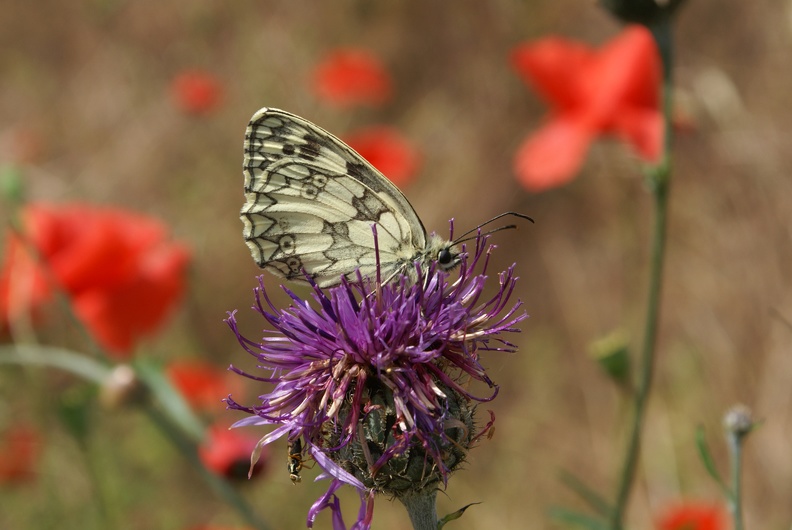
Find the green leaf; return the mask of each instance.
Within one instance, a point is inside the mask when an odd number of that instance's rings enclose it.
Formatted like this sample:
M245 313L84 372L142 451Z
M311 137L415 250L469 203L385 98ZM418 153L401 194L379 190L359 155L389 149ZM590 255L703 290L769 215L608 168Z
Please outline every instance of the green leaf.
M552 519L577 527L586 528L590 530L610 530L610 526L607 521L574 511L559 507L554 507L550 509L549 515Z
M559 477L563 484L579 495L586 503L600 515L607 518L611 516L613 509L609 503L595 491L589 487L573 474L565 470L560 470Z
M456 511L445 516L439 520L437 525L437 529L440 530L449 522L456 519L460 518L467 509L472 506L481 503L472 503L463 507Z
M696 444L700 458L710 476L717 482L729 499L732 497L732 491L726 486L717 469L705 437L704 428L699 426L696 432Z
M589 347L589 354L598 364L603 371L615 382L620 386L627 388L630 384L630 361L628 341L627 335L623 331L617 330L593 342Z

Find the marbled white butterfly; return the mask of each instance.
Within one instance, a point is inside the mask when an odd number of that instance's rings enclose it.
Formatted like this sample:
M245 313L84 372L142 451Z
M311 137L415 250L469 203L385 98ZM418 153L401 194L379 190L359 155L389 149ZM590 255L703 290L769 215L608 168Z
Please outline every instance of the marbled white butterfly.
M416 212L398 188L361 156L335 136L307 120L279 109L263 108L254 114L247 128L244 147L245 203L240 213L244 226L243 235L256 263L277 276L289 280L304 281L307 273L320 288L339 284L343 275L352 280L358 269L364 277L373 277L377 264L372 224L376 226L381 278L387 282L401 273L415 278L415 263L419 262L424 271L434 259L442 270L451 269L460 262L459 252L454 245L462 240L447 241L434 234L428 235ZM510 212L502 215L527 216Z

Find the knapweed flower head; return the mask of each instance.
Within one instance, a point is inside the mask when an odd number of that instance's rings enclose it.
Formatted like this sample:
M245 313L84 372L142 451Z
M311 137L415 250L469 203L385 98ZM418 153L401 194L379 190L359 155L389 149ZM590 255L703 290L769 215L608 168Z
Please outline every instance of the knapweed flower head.
M285 436L292 446L300 438L303 458L313 458L332 482L327 492L310 508L308 527L323 508L331 508L335 529L344 528L335 491L345 483L357 488L361 496L361 509L354 528L369 528L375 493L397 498L431 492L445 484L451 472L460 466L472 444L492 427L494 416L482 428L474 422L475 402L493 400L498 390L479 361L481 351L514 351L514 346L499 336L517 330L515 325L527 315L518 311L522 302L509 302L516 280L513 266L499 274L495 294L485 295L487 265L492 248L481 235L477 236L473 253L463 252L459 272L444 272L433 266L423 273L417 266L417 281L411 282L406 275L386 284L359 276L355 282L342 279L340 285L327 289L313 288L312 301L304 300L284 287L293 301L287 309L276 309L267 296L262 279L256 291L256 309L272 327L261 340L251 340L240 334L233 312L227 321L243 346L269 374L265 376L236 372L276 386L254 406L242 406L229 397L228 407L252 414L235 425L272 425L276 427L259 441L263 446ZM491 387L490 396L475 396L467 386L474 379Z

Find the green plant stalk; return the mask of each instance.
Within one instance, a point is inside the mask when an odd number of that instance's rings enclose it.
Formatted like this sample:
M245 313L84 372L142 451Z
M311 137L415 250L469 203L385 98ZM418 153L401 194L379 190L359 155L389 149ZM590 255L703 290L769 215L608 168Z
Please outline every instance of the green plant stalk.
M729 509L731 513L735 530L743 530L744 526L743 522L742 505L742 478L742 444L744 436L738 433L728 433L727 439L730 455L731 489L731 494L728 498Z
M672 88L671 19L667 18L650 28L660 51L663 68L663 85L662 90L664 126L665 133L662 160L647 174L648 182L654 201L654 224L652 237L648 295L645 326L634 403L629 426L629 436L624 455L610 526L611 530L622 530L624 516L634 482L640 453L641 437L646 409L653 379L654 361L659 320L664 258L666 246L668 202L671 172L670 153L673 135L671 118L672 108Z
M270 526L261 520L241 495L225 480L209 471L202 463L197 452L195 443L171 421L171 419L154 406L149 405L143 408L149 418L163 433L168 439L175 446L202 477L215 493L231 506L243 518L246 523L257 530L270 530Z
M195 440L177 424L176 419L157 408L154 403L149 402L141 405L141 409L198 472L214 492L238 512L248 525L257 530L270 530L269 526L260 519L241 495L225 480L206 469L198 456ZM61 348L40 346L17 345L0 348L0 364L33 365L60 369L100 385L111 374L111 369L104 362ZM95 487L100 489L96 474L90 469Z

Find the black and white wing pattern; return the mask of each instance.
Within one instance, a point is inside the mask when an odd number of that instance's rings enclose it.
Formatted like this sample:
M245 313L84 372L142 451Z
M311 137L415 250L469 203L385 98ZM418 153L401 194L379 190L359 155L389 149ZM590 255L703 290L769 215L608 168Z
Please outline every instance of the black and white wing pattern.
M352 149L335 136L310 122L288 112L271 108L263 108L254 114L247 128L244 147L245 203L241 211L244 238L257 264L279 277L303 282L307 273L321 288L338 284L343 276L354 278L356 268L365 276L373 276L377 268L371 224L376 225L382 277L388 278L399 272L409 271L414 261L426 259L439 245L433 236L428 246L426 232L418 216L403 194L381 173Z

